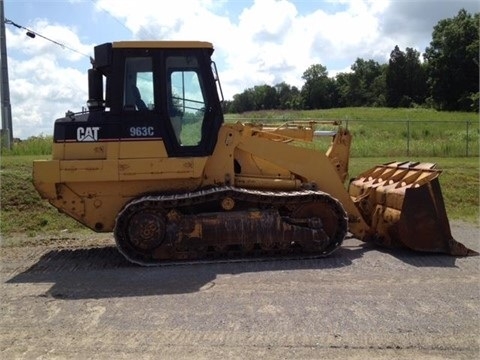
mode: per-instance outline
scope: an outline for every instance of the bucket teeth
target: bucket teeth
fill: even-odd
[[[438,178],[441,172],[434,163],[407,162],[393,162],[375,167],[361,174],[350,183],[349,192],[354,202],[372,229],[372,234],[369,239],[381,245],[388,247],[405,247],[416,251],[445,253],[455,256],[464,256],[477,255],[479,254],[453,239],[449,224]]]

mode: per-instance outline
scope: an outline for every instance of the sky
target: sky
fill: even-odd
[[[432,39],[433,28],[440,20],[455,17],[462,8],[473,14],[480,11],[478,0],[177,0],[169,2],[146,0],[4,0],[5,18],[63,45],[62,46],[38,36],[34,38],[27,37],[25,30],[6,24],[6,35],[13,136],[22,140],[31,136],[52,135],[54,120],[64,116],[66,111],[81,111],[87,100],[87,75],[94,46],[107,42],[125,40],[199,40],[213,43],[215,50],[213,57],[218,69],[225,99],[230,101],[233,96],[257,85],[273,85],[283,82],[299,88],[303,85],[302,75],[311,65],[320,64],[326,67],[330,76],[349,71],[357,58],[387,63],[391,52],[397,44],[403,52],[408,47],[423,53]]]

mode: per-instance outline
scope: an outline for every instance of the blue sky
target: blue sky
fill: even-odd
[[[422,53],[429,44],[434,25],[441,19],[454,17],[462,7],[471,13],[479,12],[479,2],[475,0],[227,0],[178,0],[170,2],[142,0],[4,0],[5,18],[87,55],[93,54],[93,46],[104,42],[135,39],[192,40],[211,41],[215,47],[214,59],[217,64],[226,100],[250,87],[264,84],[273,85],[282,82],[301,87],[303,83],[301,76],[310,65],[319,64],[326,66],[330,76],[347,71],[357,58],[373,59],[381,63],[387,62],[391,51],[397,45],[403,50],[409,46]],[[54,120],[64,115],[67,110],[78,111],[85,105],[87,94],[86,73],[89,67],[89,58],[37,37],[33,39],[26,36],[25,31],[6,24],[13,127],[14,136],[21,138],[42,134],[52,134]]]

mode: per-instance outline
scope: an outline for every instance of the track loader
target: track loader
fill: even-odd
[[[223,122],[222,93],[215,64],[210,58],[214,50],[211,43],[196,41],[133,41],[106,43],[95,47],[92,68],[88,71],[89,87],[88,111],[80,113],[67,112],[66,117],[55,120],[52,159],[33,163],[33,180],[36,190],[55,207],[96,232],[113,232],[118,249],[129,261],[143,265],[156,265],[166,262],[202,259],[299,254],[326,256],[339,247],[348,233],[361,240],[374,242],[389,247],[406,247],[417,251],[441,252],[457,256],[471,255],[475,253],[452,238],[438,180],[440,171],[431,163],[394,162],[378,166],[363,173],[346,186],[351,138],[349,131],[337,123],[332,123],[335,129],[329,149],[325,153],[312,147],[314,137],[320,133],[320,122],[308,121],[271,125]]]

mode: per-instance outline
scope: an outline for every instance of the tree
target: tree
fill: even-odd
[[[394,50],[391,52],[388,66],[386,70],[386,105],[392,107],[408,107],[415,103],[419,104],[424,102],[426,93],[426,78],[424,69],[419,59],[420,55],[419,52],[411,48],[406,48],[406,53],[400,50],[398,46],[395,46]]]
[[[387,105],[390,107],[399,107],[403,96],[406,94],[406,63],[405,54],[400,50],[398,46],[395,46],[394,50],[390,54],[389,64],[387,69],[386,76],[386,84],[387,90],[386,97]]]
[[[265,84],[266,85],[260,85],[247,89],[240,94],[235,94],[232,101],[228,104],[228,112],[236,113],[240,113],[248,111],[252,111],[276,109],[279,107],[279,100],[276,88]]]
[[[428,82],[433,100],[437,107],[444,110],[472,110],[475,105],[473,98],[478,97],[479,65],[478,59],[479,49],[479,30],[480,14],[471,15],[463,9],[453,18],[440,20],[434,28],[430,45],[426,50],[424,55],[427,65]]]
[[[366,60],[358,58],[351,67],[352,72],[348,73],[339,73],[336,78],[339,95],[339,102],[340,106],[384,106],[385,79],[383,75],[386,67],[373,60]]]
[[[284,110],[288,109],[297,110],[302,108],[302,101],[299,89],[284,82],[277,84],[274,87],[277,93],[278,101],[278,108]]]
[[[254,86],[253,91],[254,106],[254,110],[265,110],[276,109],[278,105],[278,100],[277,93],[274,87],[265,84],[260,86]]]
[[[250,89],[246,89],[243,93],[239,94],[235,94],[233,97],[233,101],[231,103],[229,107],[229,111],[233,113],[240,113],[248,111],[252,111],[254,108],[254,104],[253,93]]]
[[[406,88],[406,95],[412,99],[414,103],[419,104],[424,103],[426,96],[427,91],[426,80],[427,82],[425,67],[420,60],[420,53],[416,50],[412,48],[407,47],[405,56],[406,58],[406,75],[407,79]]]
[[[307,109],[331,108],[333,105],[333,100],[335,97],[335,84],[334,80],[329,78],[326,67],[320,64],[311,65],[303,74],[302,78],[305,82],[301,92],[302,98]]]

